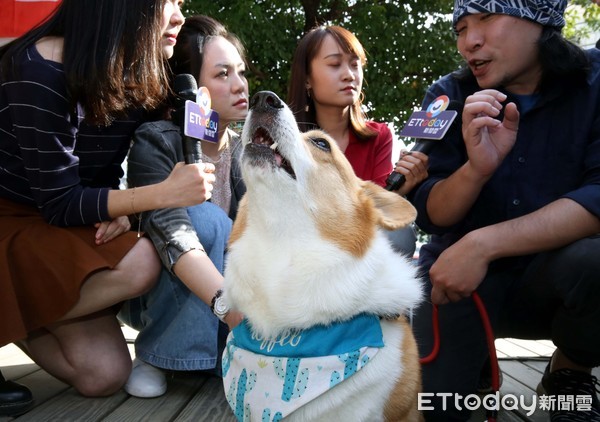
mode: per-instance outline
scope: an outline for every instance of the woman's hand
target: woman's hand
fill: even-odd
[[[397,192],[401,195],[406,195],[418,184],[428,177],[428,156],[422,152],[402,150],[400,154],[400,159],[395,165],[395,171],[405,176],[406,180],[405,182]]]
[[[96,244],[100,245],[106,243],[120,235],[124,233],[129,231],[131,227],[129,219],[127,216],[121,216],[111,220],[113,221],[108,221],[97,223],[93,226],[98,229],[97,230],[95,237]]]
[[[214,173],[215,169],[214,165],[209,163],[187,164],[181,162],[177,163],[168,177],[164,182],[167,194],[170,199],[170,207],[186,207],[199,204],[211,198],[215,177]]]

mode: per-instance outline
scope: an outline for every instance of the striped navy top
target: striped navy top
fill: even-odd
[[[60,226],[86,225],[109,220],[107,201],[109,189],[117,189],[123,173],[121,165],[127,154],[133,133],[142,121],[142,112],[133,113],[129,119],[115,121],[112,125],[99,127],[89,125],[83,122],[84,113],[82,106],[72,107],[67,94],[66,80],[62,64],[43,59],[32,45],[26,50],[21,59],[21,80],[3,82],[0,88],[0,197],[24,204],[36,206],[48,223]]]

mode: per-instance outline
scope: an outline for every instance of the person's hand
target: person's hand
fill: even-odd
[[[487,273],[490,260],[485,253],[485,248],[477,239],[476,232],[471,232],[443,252],[432,266],[429,272],[432,288],[431,297],[432,303],[439,305],[451,302],[455,302],[470,296],[478,287]]]
[[[166,187],[166,192],[171,200],[171,207],[185,207],[199,204],[211,198],[215,177],[214,173],[215,169],[214,165],[209,163],[187,164],[181,162],[176,164],[168,178],[163,182]]]
[[[129,219],[127,216],[121,216],[116,218],[111,221],[108,221],[97,223],[93,226],[97,229],[95,236],[95,241],[98,245],[106,243],[120,235],[124,233],[129,231],[131,227]]]
[[[233,311],[228,312],[224,319],[230,330],[231,330],[241,323],[242,319],[244,318],[242,313],[235,311],[231,310]]]
[[[405,176],[406,181],[397,192],[401,195],[406,195],[418,184],[428,177],[428,156],[422,152],[402,150],[401,152],[399,161],[395,163],[395,171]]]
[[[463,111],[462,132],[466,147],[470,165],[476,173],[484,177],[488,177],[492,175],[512,148],[516,140],[519,122],[519,113],[514,103],[507,104],[504,108],[504,118],[502,122],[496,119],[503,107],[501,101],[506,100],[506,95],[496,90],[488,89],[474,93],[466,99]]]

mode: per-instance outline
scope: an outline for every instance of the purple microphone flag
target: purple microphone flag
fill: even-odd
[[[406,124],[400,133],[401,136],[435,140],[439,140],[443,138],[457,115],[457,111],[449,110],[439,112],[439,114],[432,116],[430,112],[424,111],[416,111],[410,116]]]
[[[184,134],[189,137],[211,142],[218,142],[218,132],[219,116],[217,112],[209,108],[206,113],[198,103],[188,100],[185,104],[185,111]]]

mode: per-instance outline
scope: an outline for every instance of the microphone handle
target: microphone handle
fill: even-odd
[[[200,141],[182,134],[183,136],[183,147],[184,159],[186,164],[193,164],[202,162],[202,154],[201,145]]]
[[[186,136],[184,132],[185,122],[185,105],[181,105],[180,107],[172,111],[172,120],[179,129],[182,140],[182,146],[185,164],[193,164],[202,162],[201,158],[202,156],[201,145],[200,140]]]
[[[389,191],[394,191],[400,189],[406,181],[406,177],[402,174],[395,171],[393,171],[388,177],[386,181],[386,185],[385,189]],[[417,139],[416,143],[410,151],[411,152],[421,152],[425,154],[429,154],[437,142],[441,142],[438,140],[433,140]]]

